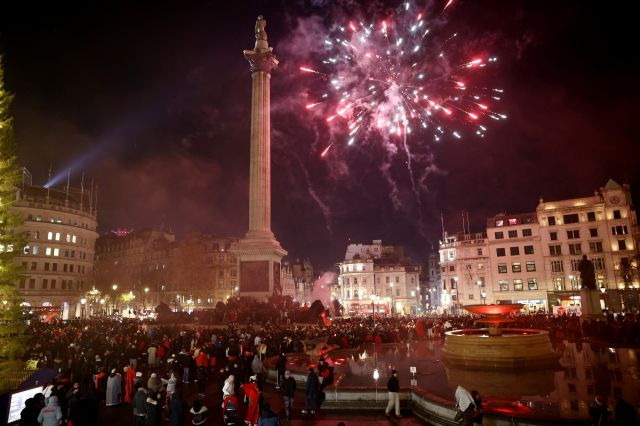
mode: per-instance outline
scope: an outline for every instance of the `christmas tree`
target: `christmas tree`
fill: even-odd
[[[26,348],[25,343],[25,324],[21,310],[19,295],[16,288],[21,272],[14,262],[14,258],[24,246],[24,236],[16,231],[21,222],[20,218],[12,212],[11,207],[16,198],[16,194],[21,180],[21,170],[18,165],[13,142],[12,121],[9,112],[9,107],[13,97],[4,89],[4,78],[2,66],[2,60],[0,56],[0,391],[7,388],[8,370],[20,368],[22,364],[20,359]]]

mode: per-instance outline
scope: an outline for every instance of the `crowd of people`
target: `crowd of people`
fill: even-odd
[[[366,344],[406,342],[418,339],[440,339],[448,329],[473,328],[477,318],[470,315],[405,317],[373,316],[353,318],[334,318],[330,323],[322,319],[306,324],[294,323],[289,315],[279,312],[274,318],[273,309],[265,307],[258,316],[229,315],[227,324],[214,326],[162,324],[157,322],[108,318],[52,322],[31,321],[26,332],[32,339],[26,356],[40,366],[54,369],[59,373],[41,394],[28,400],[22,414],[22,425],[51,425],[66,424],[76,426],[97,424],[99,408],[130,404],[135,426],[162,425],[164,419],[171,425],[204,424],[213,408],[242,410],[244,419],[251,424],[276,424],[278,417],[263,399],[263,360],[276,356],[277,387],[282,396],[284,416],[290,419],[297,384],[288,371],[286,353],[305,352],[305,342],[320,339],[332,347],[359,348]],[[593,338],[607,342],[633,345],[640,343],[640,318],[636,315],[608,315],[599,321],[582,322],[575,316],[538,315],[513,315],[508,326],[549,330],[552,340]],[[333,382],[333,368],[321,358],[319,363],[308,371],[302,415],[314,415],[323,400],[324,388]],[[205,406],[212,396],[207,394],[215,382],[216,407]],[[390,403],[386,413],[395,408],[398,415],[399,405]]]

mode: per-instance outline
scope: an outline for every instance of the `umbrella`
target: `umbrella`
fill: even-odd
[[[43,386],[48,383],[58,374],[56,370],[48,368],[40,368],[31,374],[25,381],[20,384],[19,388],[20,390],[32,388],[36,386]]]

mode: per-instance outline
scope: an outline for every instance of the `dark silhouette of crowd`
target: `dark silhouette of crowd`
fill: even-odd
[[[59,372],[42,393],[28,400],[22,414],[22,425],[56,425],[66,421],[73,426],[96,425],[100,406],[131,404],[135,425],[161,425],[164,417],[172,425],[182,425],[190,418],[192,424],[203,424],[210,410],[203,404],[208,382],[215,381],[221,396],[246,396],[246,392],[261,392],[264,380],[262,376],[263,359],[278,356],[277,367],[278,384],[290,403],[284,406],[289,416],[295,386],[286,371],[286,353],[304,353],[306,342],[320,340],[333,347],[358,348],[371,343],[381,344],[413,341],[417,339],[441,339],[447,330],[478,327],[476,316],[377,316],[326,319],[330,313],[322,308],[311,313],[296,307],[290,310],[252,302],[249,306],[237,303],[225,307],[220,324],[169,324],[157,321],[101,318],[68,321],[54,320],[49,322],[31,321],[26,331],[31,339],[25,358]],[[548,330],[552,341],[592,339],[612,344],[636,345],[640,343],[640,317],[630,313],[623,315],[607,314],[600,319],[581,322],[577,316],[528,315],[522,314],[513,315],[506,327],[530,328]],[[306,410],[314,415],[317,395],[332,382],[332,369],[321,361],[309,374],[306,391]],[[197,398],[190,404],[186,403],[185,392],[197,390]],[[264,408],[260,398],[260,409],[255,412],[272,419],[273,412]],[[306,325],[293,320],[296,316],[310,321]],[[252,316],[248,312],[253,308],[257,308]],[[197,319],[201,312],[190,316]]]

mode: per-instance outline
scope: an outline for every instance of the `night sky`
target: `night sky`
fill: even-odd
[[[79,186],[82,170],[99,185],[99,217],[101,233],[117,227],[172,229],[180,235],[192,230],[241,237],[247,229],[250,84],[249,68],[241,50],[253,48],[255,16],[265,14],[269,39],[281,63],[272,78],[273,229],[284,247],[295,257],[309,257],[322,269],[341,259],[347,242],[365,242],[380,238],[389,243],[406,245],[414,257],[423,257],[441,236],[440,212],[450,233],[461,229],[461,210],[469,211],[472,230],[483,230],[486,217],[501,212],[517,213],[535,210],[539,195],[548,200],[589,195],[610,177],[631,184],[636,198],[640,197],[637,134],[639,112],[636,19],[623,5],[580,1],[500,1],[456,0],[444,16],[447,28],[458,30],[466,44],[459,49],[495,52],[500,62],[485,77],[506,90],[501,106],[509,120],[493,124],[484,139],[443,140],[438,145],[424,135],[414,134],[410,142],[426,161],[415,161],[414,167],[427,177],[420,191],[421,211],[411,189],[402,154],[397,155],[385,170],[399,188],[398,202],[392,202],[390,185],[383,175],[384,150],[373,142],[333,150],[325,159],[319,156],[327,142],[319,123],[304,108],[307,82],[297,69],[309,59],[310,44],[326,36],[317,28],[356,13],[383,11],[397,3],[345,1],[340,3],[325,1],[158,1],[62,2],[22,2],[13,10],[4,5],[0,18],[0,52],[3,56],[6,88],[14,94],[15,135],[20,161],[33,172],[35,184],[45,184],[50,163],[64,186],[67,168],[72,167],[72,183]],[[435,2],[427,10],[441,10],[444,2]]]

